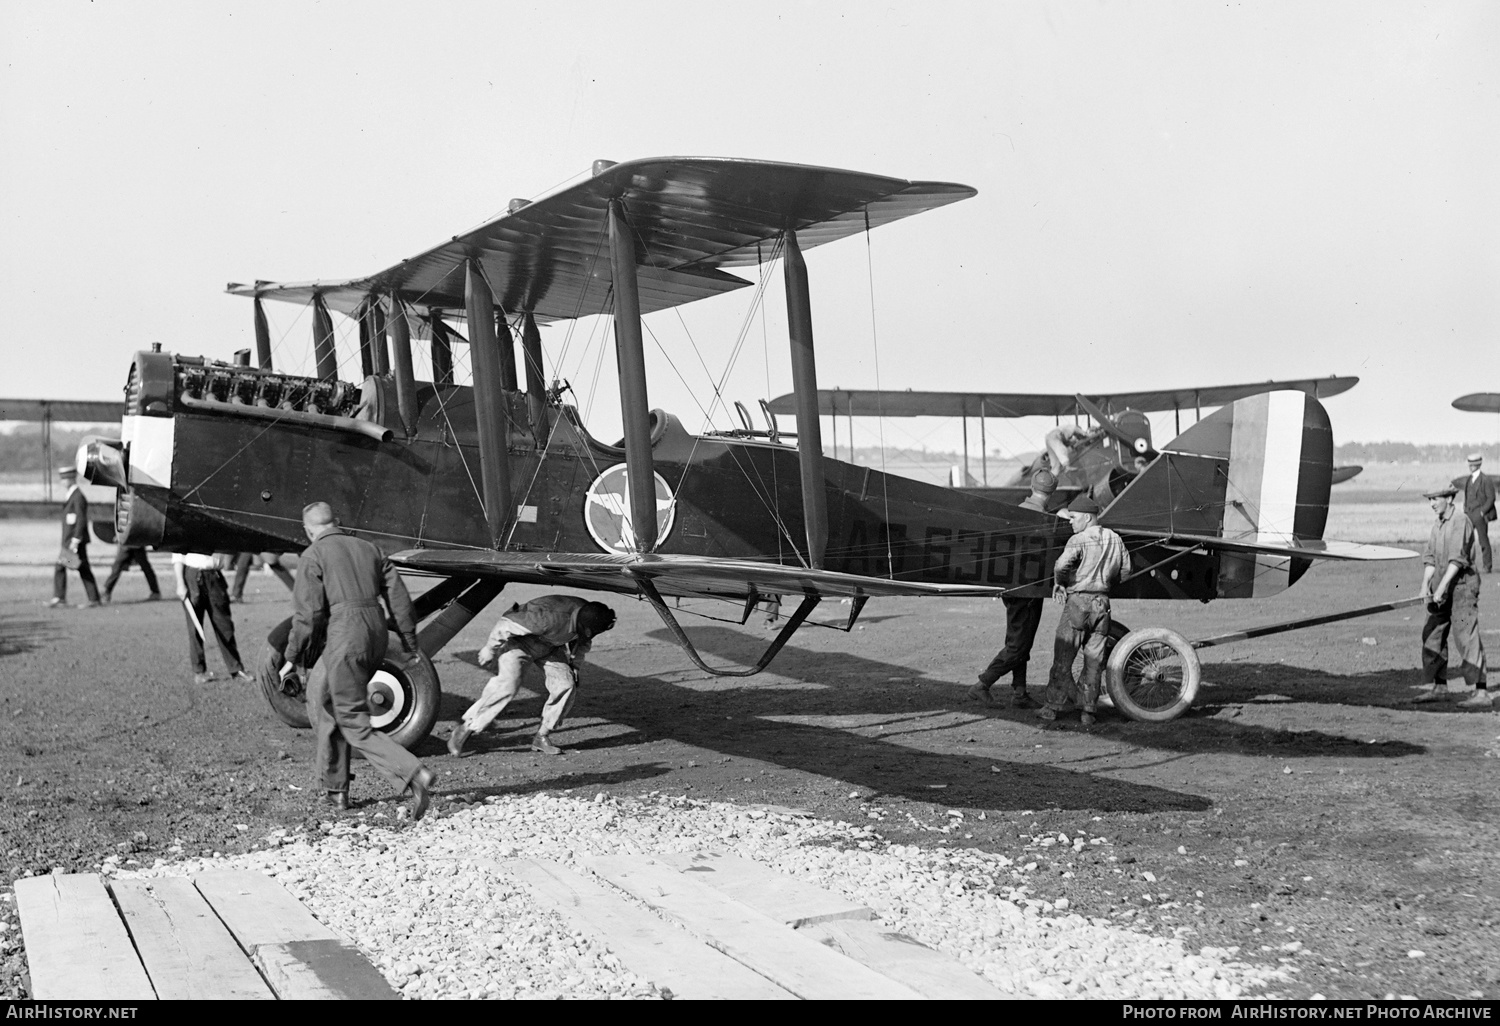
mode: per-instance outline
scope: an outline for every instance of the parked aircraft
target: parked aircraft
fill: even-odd
[[[1068,529],[1059,518],[826,458],[821,444],[809,277],[801,252],[974,196],[969,186],[753,160],[666,158],[596,164],[594,175],[368,277],[289,284],[261,281],[228,289],[253,301],[257,366],[152,350],[137,353],[128,372],[121,443],[96,442],[84,456],[91,480],[118,487],[117,525],[124,541],[176,550],[298,551],[303,505],[328,500],[351,531],[381,546],[404,570],[441,579],[419,598],[421,655],[391,662],[370,686],[376,724],[407,745],[427,734],[437,714],[439,687],[430,658],[511,581],[612,592],[646,598],[695,664],[715,674],[749,675],[765,667],[824,597],[848,598],[847,630],[871,597],[1045,594]],[[1117,589],[1120,596],[1206,600],[1268,594],[1294,583],[1316,559],[1395,559],[1406,552],[1323,540],[1333,446],[1328,417],[1313,394],[1281,390],[1239,398],[1185,431],[1118,492],[1102,519],[1127,537],[1139,570]],[[786,287],[797,445],[734,433],[695,435],[647,401],[642,316],[752,285],[730,270],[780,262]],[[612,314],[624,433],[618,445],[599,440],[545,378],[539,323]],[[746,618],[759,600],[786,595],[800,604],[754,666],[729,670],[705,663],[665,599],[672,596],[733,600]],[[1183,639],[1159,630],[1116,646],[1126,680],[1157,689],[1165,679],[1173,704],[1196,682],[1196,659]],[[264,300],[307,303],[312,313],[315,376],[290,375],[273,367]],[[356,318],[362,379],[340,379],[331,313]],[[431,338],[431,381],[415,379],[412,333]],[[468,344],[473,386],[453,384],[453,345]]]

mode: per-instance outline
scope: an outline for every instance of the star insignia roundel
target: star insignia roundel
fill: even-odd
[[[626,555],[635,553],[635,533],[631,525],[630,502],[626,465],[621,463],[605,469],[591,484],[586,493],[584,515],[586,525],[595,542],[606,551]],[[654,474],[658,543],[666,540],[673,527],[675,515],[672,490],[660,474]]]

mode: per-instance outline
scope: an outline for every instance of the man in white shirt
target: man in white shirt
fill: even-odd
[[[223,557],[205,553],[178,553],[173,555],[173,567],[178,597],[184,606],[188,622],[189,653],[196,685],[206,683],[216,678],[206,667],[204,612],[208,613],[230,678],[243,683],[254,680],[245,672],[236,643],[227,587],[222,571],[226,565]]]

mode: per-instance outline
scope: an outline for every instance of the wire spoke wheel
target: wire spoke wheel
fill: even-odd
[[[1200,681],[1200,666],[1196,654],[1185,638],[1165,628],[1147,628],[1131,632],[1117,642],[1109,658],[1106,675],[1106,687],[1117,708],[1132,719],[1153,722],[1162,722],[1176,718],[1188,709],[1196,696]]]

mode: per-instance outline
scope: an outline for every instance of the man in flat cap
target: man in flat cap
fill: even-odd
[[[1487,524],[1497,519],[1496,505],[1497,491],[1494,481],[1482,471],[1483,455],[1477,451],[1467,455],[1468,474],[1454,479],[1452,483],[1463,500],[1462,509],[1474,527],[1481,553],[1483,572],[1488,573],[1493,572],[1492,553]]]
[[[1066,598],[1054,640],[1054,657],[1044,706],[1036,713],[1042,719],[1055,720],[1058,712],[1070,708],[1076,699],[1084,726],[1094,724],[1106,645],[1111,622],[1110,588],[1131,570],[1131,559],[1120,536],[1097,522],[1101,507],[1085,492],[1074,499],[1067,509],[1074,531],[1053,569],[1058,584],[1066,588]],[[1085,657],[1081,679],[1075,684],[1072,667],[1079,648]]]
[[[1418,702],[1443,701],[1451,695],[1446,684],[1449,638],[1460,655],[1462,676],[1476,691],[1461,707],[1488,710],[1493,706],[1487,687],[1487,667],[1478,626],[1479,576],[1477,534],[1469,518],[1458,511],[1453,499],[1460,491],[1451,483],[1426,494],[1437,517],[1423,553],[1424,568],[1420,594],[1426,601],[1427,613],[1422,632],[1422,681],[1431,687],[1413,701]]]
[[[1002,675],[1011,674],[1012,708],[1035,708],[1037,703],[1027,695],[1027,665],[1045,602],[1042,596],[1027,598],[1002,596],[1006,619],[1005,645],[978,676],[978,682],[969,689],[969,698],[987,705],[995,705],[990,689]],[[1045,514],[1047,505],[1057,486],[1057,476],[1044,469],[1039,469],[1031,475],[1030,493],[1019,507]]]
[[[87,549],[90,538],[88,523],[88,502],[77,482],[78,472],[74,466],[58,467],[58,475],[68,489],[63,508],[61,545],[54,571],[54,596],[48,605],[52,607],[66,606],[67,572],[69,568],[76,569],[85,589],[89,608],[101,605],[99,592],[88,560]]]

